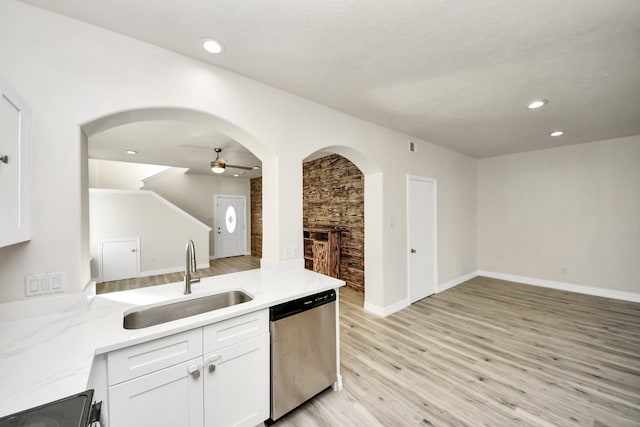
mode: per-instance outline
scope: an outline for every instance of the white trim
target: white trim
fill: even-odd
[[[607,298],[622,300],[632,302],[640,302],[640,293],[621,291],[597,287],[540,279],[523,276],[494,272],[478,270],[475,275],[498,279],[554,289]]]
[[[111,189],[106,189],[90,188],[89,191],[91,193],[93,192],[119,194],[135,194],[148,196],[156,198],[159,201],[169,207],[183,216],[192,222],[204,228],[208,231],[212,231],[212,228],[205,224],[182,209],[156,193],[150,190],[133,190]]]
[[[406,298],[387,306],[381,307],[365,301],[364,306],[364,310],[374,314],[382,317],[386,317],[409,306],[410,304],[408,298]]]
[[[340,320],[339,309],[340,303],[339,288],[334,289],[336,293],[335,314],[335,322],[336,328],[335,332],[336,340],[336,380],[333,384],[332,387],[334,391],[341,391],[343,388],[343,384],[340,367],[341,363],[340,362]]]
[[[433,273],[434,293],[438,293],[438,217],[437,213],[438,189],[438,183],[437,179],[429,177],[410,175],[408,173],[406,181],[406,210],[407,214],[406,221],[407,225],[406,230],[407,241],[406,254],[407,281],[406,285],[408,302],[411,303],[410,298],[411,293],[410,288],[410,259],[409,234],[411,233],[410,226],[410,211],[409,207],[410,189],[410,180],[433,183],[434,190],[433,197],[433,208],[434,212],[433,229],[433,247],[434,261],[433,266],[434,270]]]
[[[143,184],[145,184],[165,174],[166,174],[174,169],[174,167],[167,166],[165,170],[163,170],[150,176],[140,180]]]
[[[436,294],[443,292],[460,284],[461,284],[478,276],[478,271],[474,271],[458,277],[457,277],[446,282],[441,284],[437,285],[436,290]]]

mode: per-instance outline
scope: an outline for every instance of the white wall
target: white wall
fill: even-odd
[[[89,193],[90,217],[90,251],[92,258],[92,275],[98,278],[100,259],[100,241],[109,239],[132,238],[140,238],[140,277],[183,270],[185,261],[185,245],[188,240],[194,241],[198,266],[209,266],[208,242],[209,228],[184,212],[162,200],[149,191],[132,191],[92,189]]]
[[[250,254],[250,226],[249,222],[250,216],[250,180],[245,178],[238,178],[224,177],[217,175],[204,175],[184,173],[182,169],[174,169],[144,184],[146,189],[151,190],[180,207],[193,216],[213,229],[210,234],[209,247],[210,256],[218,257],[215,251],[215,227],[216,213],[214,207],[214,197],[218,195],[234,195],[246,197],[245,216],[247,220],[246,235],[246,246]]]
[[[481,270],[631,293],[640,293],[640,136],[630,137],[497,157],[478,161],[478,263]],[[564,266],[567,270],[565,275],[561,270]]]
[[[82,195],[89,183],[82,171],[83,142],[80,129],[82,125],[115,113],[158,106],[190,109],[208,113],[219,122],[220,130],[243,144],[261,159],[263,167],[263,262],[276,264],[284,262],[284,247],[293,248],[302,254],[302,160],[309,154],[329,146],[344,147],[367,158],[368,168],[354,161],[371,179],[365,178],[366,191],[376,191],[374,203],[380,210],[365,219],[367,232],[366,265],[374,266],[375,274],[367,274],[367,302],[383,308],[406,299],[406,174],[434,177],[439,180],[439,219],[439,259],[442,263],[441,280],[474,270],[475,246],[465,241],[458,229],[475,236],[475,217],[460,212],[476,212],[476,197],[466,198],[468,187],[474,183],[473,159],[305,100],[260,83],[153,46],[11,0],[4,0],[0,5],[0,71],[30,105],[33,111],[33,240],[25,244],[0,249],[0,302],[24,298],[23,280],[25,274],[53,271],[65,271],[68,291],[78,291],[90,280],[85,240]],[[403,149],[411,139],[420,144],[423,162],[414,162]],[[398,150],[393,162],[387,162],[389,153]],[[294,264],[303,266],[301,257]]]

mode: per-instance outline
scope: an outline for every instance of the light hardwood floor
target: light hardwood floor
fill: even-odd
[[[640,426],[640,304],[600,298],[478,277],[454,288],[422,300],[387,318],[380,318],[362,310],[362,296],[349,289],[341,288],[341,364],[344,386],[342,392],[326,391],[275,423],[276,427],[297,426],[577,426]]]
[[[184,279],[184,272],[177,272],[168,274],[106,282],[96,284],[96,293],[99,294],[110,292],[140,288],[149,286],[179,282]],[[260,258],[249,255],[216,259],[210,261],[210,267],[205,269],[200,269],[195,273],[194,277],[205,277],[242,271],[260,268]]]

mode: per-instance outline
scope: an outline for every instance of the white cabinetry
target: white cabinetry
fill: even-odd
[[[112,386],[109,391],[110,415],[111,426],[170,426],[203,427],[203,394],[201,377],[194,378],[189,372],[189,366],[197,366],[200,362],[201,358],[185,362]]]
[[[16,92],[12,90],[6,82],[0,78],[0,247],[6,246],[25,241],[30,239],[29,193],[30,155],[30,110],[25,103]]]
[[[108,353],[107,359],[109,390],[108,395],[110,427],[144,426],[163,427],[199,427],[254,426],[269,418],[269,353],[268,310],[251,313],[200,328]]]
[[[204,359],[204,374],[206,378],[204,385],[205,413],[205,427],[232,426],[255,426],[269,418],[270,399],[269,376],[269,357],[268,310],[263,311],[232,319],[205,327],[203,337],[205,354]]]

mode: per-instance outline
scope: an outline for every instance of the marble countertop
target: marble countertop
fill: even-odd
[[[289,300],[345,285],[343,281],[302,269],[283,272],[276,272],[260,269],[205,278],[192,286],[192,295],[183,295],[183,283],[176,283],[94,296],[90,293],[45,297],[11,303],[0,304],[0,417],[74,394],[86,390],[94,357],[117,349],[173,334],[272,306]],[[255,298],[249,302],[137,330],[124,330],[123,326],[123,313],[133,307],[170,301],[195,298],[239,288]]]

